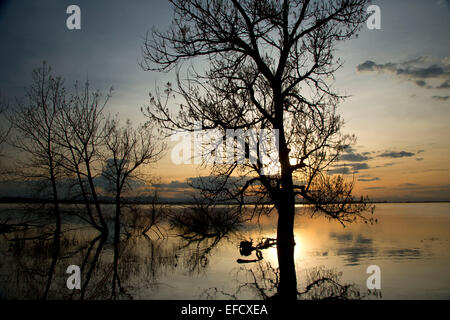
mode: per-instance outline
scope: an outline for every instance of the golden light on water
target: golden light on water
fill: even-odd
[[[306,258],[305,257],[305,252],[304,248],[305,246],[305,242],[300,235],[295,235],[294,238],[295,239],[294,256],[295,261]],[[274,246],[270,248],[267,248],[269,249],[263,251],[263,255],[264,259],[267,259],[274,266],[278,266],[278,261],[277,248],[278,247]],[[276,234],[272,234],[267,237],[270,238],[276,238]]]
[[[303,240],[300,236],[296,235],[294,237],[295,241],[294,254],[294,259],[297,260],[304,258],[304,244]]]

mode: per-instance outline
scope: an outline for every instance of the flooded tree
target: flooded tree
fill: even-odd
[[[106,124],[108,134],[105,139],[105,150],[102,157],[106,157],[106,165],[102,173],[103,177],[107,179],[110,190],[114,198],[115,209],[114,220],[114,247],[115,257],[118,257],[118,253],[121,233],[121,212],[123,204],[122,199],[124,191],[131,189],[131,181],[135,182],[138,177],[137,171],[142,167],[154,163],[162,157],[165,146],[162,142],[155,137],[153,128],[147,124],[134,128],[129,120],[123,127],[117,120],[109,120]],[[120,289],[120,281],[117,272],[118,259],[114,258],[113,295],[114,298],[116,281]]]
[[[53,206],[53,212],[55,219],[55,225],[53,241],[53,258],[49,270],[47,283],[43,298],[47,297],[60,248],[61,218],[60,200],[58,182],[63,173],[63,169],[61,165],[61,155],[63,151],[56,142],[57,120],[59,111],[66,102],[66,92],[61,78],[53,75],[49,66],[44,62],[41,68],[35,69],[32,73],[32,84],[27,88],[25,101],[18,101],[10,117],[14,133],[12,144],[23,152],[25,160],[21,162],[19,173],[23,178],[45,182],[44,190],[50,189],[49,197]]]
[[[75,93],[71,95],[69,103],[61,106],[57,120],[56,142],[66,151],[61,154],[61,164],[69,178],[76,177],[76,185],[80,192],[85,205],[89,223],[106,235],[108,234],[108,228],[100,204],[98,189],[94,182],[102,160],[101,154],[105,146],[105,139],[107,134],[106,125],[106,118],[104,110],[112,92],[110,92],[102,102],[102,94],[99,91],[91,90],[87,81],[83,88],[75,87]],[[92,201],[95,207],[96,214],[94,216],[90,205]]]
[[[235,0],[228,1],[196,0],[171,0],[175,15],[167,31],[154,30],[144,43],[143,69],[165,71],[176,70],[177,88],[168,84],[164,93],[156,92],[144,113],[171,134],[179,130],[195,131],[199,123],[204,130],[219,130],[224,137],[230,131],[270,130],[278,135],[277,161],[272,165],[276,173],[264,174],[264,162],[258,151],[253,160],[246,154],[247,161],[239,164],[234,155],[223,162],[215,162],[210,175],[215,178],[215,187],[210,183],[203,184],[201,190],[217,201],[233,201],[241,205],[247,195],[256,203],[273,203],[278,213],[277,246],[280,274],[278,296],[295,299],[298,294],[294,258],[294,224],[296,199],[301,198],[319,212],[345,223],[359,218],[370,222],[371,217],[364,214],[370,207],[364,199],[353,199],[353,184],[340,177],[329,177],[326,172],[327,168],[337,160],[345,147],[355,142],[355,136],[342,133],[343,121],[337,112],[337,106],[345,98],[333,90],[330,80],[335,72],[343,63],[333,55],[336,43],[354,37],[367,17],[364,0],[303,1]],[[173,109],[168,107],[168,101],[174,95],[182,96],[183,102]],[[192,63],[187,67],[183,62],[188,60]],[[263,143],[261,138],[256,145]]]

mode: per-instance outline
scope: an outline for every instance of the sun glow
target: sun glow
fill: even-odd
[[[295,261],[304,259],[305,258],[304,241],[300,236],[296,235],[294,237],[295,244],[294,251],[294,259]],[[263,257],[271,262],[273,266],[278,266],[278,259],[277,248],[278,247],[275,246],[263,251]],[[267,237],[269,238],[276,238],[276,234],[271,235]]]

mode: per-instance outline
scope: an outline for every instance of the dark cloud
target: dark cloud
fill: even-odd
[[[395,71],[399,75],[405,75],[409,76],[413,78],[423,79],[432,78],[436,78],[449,75],[449,72],[445,70],[441,67],[437,65],[431,65],[431,66],[423,68],[410,68],[402,69],[400,68]]]
[[[399,152],[385,152],[379,155],[378,156],[378,157],[393,158],[411,157],[415,155],[415,154],[411,152],[401,151]]]
[[[368,187],[364,189],[371,190],[377,190],[386,189],[383,187]]]
[[[378,177],[368,178],[364,178],[360,177],[359,179],[358,177],[358,181],[367,182],[375,181],[379,181],[381,179]]]
[[[382,165],[378,165],[374,167],[376,168],[380,168],[392,166],[395,164],[391,162],[392,163],[386,163]]]
[[[361,170],[369,169],[369,165],[366,163],[350,163],[348,164],[341,164],[335,165],[333,169],[329,170],[328,169],[328,174],[344,174],[357,173]]]
[[[340,160],[346,161],[357,162],[365,161],[369,159],[371,159],[365,155],[361,154],[349,153],[347,153],[340,156]]]
[[[326,171],[331,175],[336,174],[350,174],[351,172],[349,168],[347,167],[343,167],[341,168],[337,168]]]
[[[416,161],[422,161],[424,159],[422,158],[416,158]]]
[[[366,163],[353,163],[355,164],[350,164],[350,165],[355,172],[357,172],[357,170],[362,170],[369,169],[369,165]]]
[[[388,72],[400,77],[405,78],[409,81],[414,82],[417,86],[430,89],[434,88],[441,89],[445,89],[450,88],[450,66],[448,62],[449,58],[445,57],[439,64],[435,64],[428,66],[419,66],[416,64],[424,64],[427,59],[423,57],[419,57],[408,61],[397,63],[390,62],[382,64],[378,64],[373,61],[368,60],[362,63],[357,66],[357,71],[362,72]],[[443,78],[446,80],[437,86],[428,85],[425,79],[430,79],[434,80]]]
[[[369,165],[365,162],[373,158],[369,156],[372,152],[363,152],[359,153],[351,146],[345,146],[345,152],[339,158],[340,163],[336,165],[330,170],[328,170],[328,174],[343,174],[358,173],[359,170],[364,170],[369,168]]]
[[[450,96],[432,96],[433,101],[434,100],[441,101],[446,101],[448,100]]]
[[[377,64],[372,61],[368,60],[363,63],[357,66],[357,70],[360,72],[365,72],[384,71],[395,71],[396,69],[396,65],[395,63]]]
[[[389,71],[401,76],[405,75],[406,76],[416,79],[422,79],[435,78],[446,77],[450,75],[450,72],[446,66],[441,66],[436,64],[426,67],[420,67],[414,66],[415,63],[425,61],[421,58],[416,59],[401,63],[394,63],[390,62],[383,64],[378,64],[372,61],[368,60],[361,64],[356,67],[359,72],[384,72]],[[425,85],[424,81],[416,83],[420,86]]]
[[[423,87],[426,86],[426,82],[423,80],[416,80],[415,82],[419,87]]]
[[[439,89],[446,89],[450,88],[450,79],[445,80],[441,85],[440,85],[435,88]]]
[[[361,170],[368,169],[369,167],[367,163],[353,163],[355,164],[350,164],[350,166],[351,166],[353,170]]]

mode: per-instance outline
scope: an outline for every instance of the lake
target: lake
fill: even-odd
[[[113,298],[130,299],[261,299],[276,293],[277,275],[277,248],[269,244],[260,250],[252,249],[243,256],[240,251],[240,242],[252,243],[254,248],[266,239],[276,238],[276,214],[260,217],[259,221],[247,222],[227,232],[200,237],[180,237],[180,230],[170,226],[163,219],[143,235],[134,231],[139,219],[128,219],[123,229],[125,235],[120,244],[120,254],[116,257],[111,239],[96,238],[98,233],[72,215],[65,217],[64,234],[61,240],[61,248],[51,280],[48,299],[110,299],[112,290],[117,291]],[[386,203],[376,205],[375,216],[379,221],[373,225],[358,223],[345,226],[320,216],[310,217],[310,211],[298,204],[295,228],[295,259],[299,291],[303,291],[319,273],[338,283],[340,288],[349,288],[365,299],[450,299],[450,203]],[[51,217],[44,218],[23,210],[20,206],[2,204],[0,221],[25,220],[34,227],[0,234],[0,294],[3,299],[40,299],[45,288],[52,259]],[[371,275],[366,272],[370,265],[379,266],[381,273],[381,288],[375,296],[367,293],[366,279]],[[81,290],[69,290],[65,284],[69,275],[65,271],[70,264],[81,268]],[[323,293],[316,290],[315,295],[305,296],[313,299]],[[140,209],[144,214],[150,207],[142,205]],[[46,233],[50,235],[44,239],[35,237]],[[117,270],[112,267],[117,257]],[[321,286],[323,292],[331,289]]]

